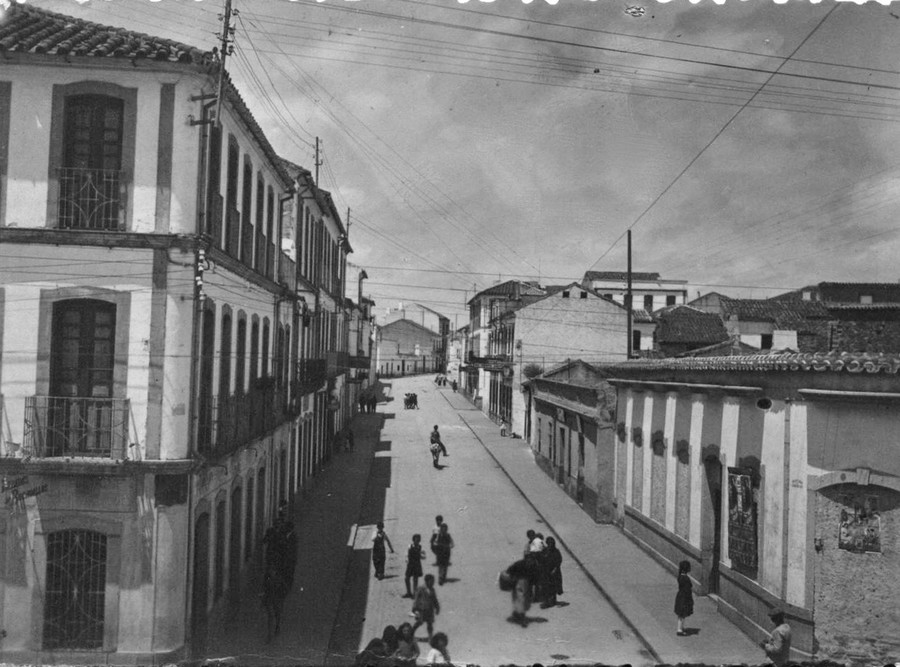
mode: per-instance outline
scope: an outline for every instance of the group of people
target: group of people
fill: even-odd
[[[360,413],[375,413],[376,411],[378,401],[375,392],[360,394],[358,400]]]
[[[543,534],[529,529],[526,534],[527,539],[522,558],[516,561],[500,574],[500,589],[511,591],[512,597],[512,613],[509,620],[524,627],[528,625],[527,613],[533,602],[538,602],[543,610],[558,604],[557,596],[563,594],[563,587],[561,567],[562,555],[556,545],[556,540],[551,536],[544,538]]]
[[[442,632],[434,633],[435,618],[440,612],[440,605],[435,586],[446,584],[452,549],[455,545],[442,515],[437,515],[430,539],[430,549],[434,555],[438,573],[437,580],[432,573],[423,575],[422,561],[426,558],[420,533],[415,533],[407,550],[407,560],[404,580],[406,591],[404,597],[412,600],[410,615],[414,617],[414,623],[404,623],[397,628],[388,625],[381,639],[374,639],[357,658],[357,665],[375,665],[382,667],[414,664],[419,655],[414,633],[424,624],[431,649],[427,657],[427,664],[449,664],[450,660],[447,651],[448,636]],[[376,579],[383,579],[387,548],[394,553],[390,540],[384,530],[383,522],[378,522],[373,539],[372,557]],[[419,584],[420,577],[424,582]]]
[[[413,392],[409,392],[404,395],[404,409],[419,409],[418,402],[417,394]]]
[[[278,510],[274,524],[266,532],[263,539],[264,554],[263,563],[263,589],[261,595],[261,600],[267,616],[267,642],[280,632],[282,612],[284,601],[293,584],[297,558],[298,539],[293,522],[289,519],[287,505],[282,505]]]
[[[397,627],[390,625],[385,627],[381,636],[372,639],[356,658],[356,667],[411,667],[416,665],[421,653],[414,635],[413,626],[406,622]],[[429,643],[430,647],[425,659],[426,665],[451,665],[447,647],[449,642],[447,634],[439,632],[432,637]]]
[[[435,377],[434,381],[437,386],[447,386],[448,382],[450,384],[454,392],[457,391],[458,386],[456,380],[448,380],[447,375],[439,374]]]

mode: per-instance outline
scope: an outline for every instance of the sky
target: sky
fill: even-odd
[[[586,270],[624,271],[627,265],[626,234],[631,229],[633,270],[687,282],[689,299],[713,291],[735,297],[763,298],[818,282],[894,282],[900,280],[900,5],[726,0],[725,4],[632,0],[484,1],[424,0],[234,0],[234,53],[226,62],[233,80],[278,154],[315,172],[316,140],[320,147],[319,186],[331,192],[349,230],[348,297],[356,298],[358,271],[365,269],[364,294],[375,300],[377,312],[415,302],[447,315],[455,328],[468,323],[467,300],[499,281],[523,278],[554,286],[580,280]],[[225,0],[27,0],[31,4],[90,20],[174,39],[208,50],[217,44]]]

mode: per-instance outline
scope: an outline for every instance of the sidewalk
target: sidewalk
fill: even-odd
[[[501,437],[497,426],[483,413],[475,409],[463,394],[447,392],[442,395],[458,412],[459,416],[555,535],[565,558],[564,567],[580,567],[606,598],[626,619],[656,661],[669,664],[685,663],[722,664],[765,664],[767,660],[762,650],[717,611],[715,603],[707,597],[695,596],[695,614],[686,621],[687,627],[699,631],[686,637],[677,636],[673,606],[677,588],[675,577],[632,541],[616,526],[595,523],[582,509],[535,464],[530,447],[524,440]]]
[[[338,617],[344,593],[344,582],[354,554],[347,546],[348,535],[345,528],[357,520],[370,476],[384,416],[380,412],[375,414],[358,414],[351,420],[356,444],[353,452],[337,451],[307,483],[305,492],[295,499],[292,515],[298,534],[298,565],[293,586],[285,601],[281,633],[270,642],[266,642],[266,620],[258,598],[260,573],[259,568],[260,551],[256,552],[239,591],[233,594],[211,621],[207,636],[194,639],[195,658],[212,662],[217,658],[229,664],[250,665],[297,665],[352,664],[359,638],[358,625]],[[328,647],[334,640],[335,632],[348,634],[356,640],[344,655],[334,656]]]

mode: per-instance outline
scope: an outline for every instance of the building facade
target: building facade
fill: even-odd
[[[26,5],[13,5],[2,27],[4,63],[0,78],[0,248],[0,423],[4,424],[0,462],[5,503],[0,512],[0,625],[5,632],[0,655],[7,662],[151,663],[182,658],[222,610],[226,594],[237,587],[258,554],[261,538],[277,507],[288,502],[330,455],[329,433],[349,417],[349,407],[333,400],[348,375],[339,357],[347,352],[342,266],[349,247],[330,198],[283,165],[226,75],[220,114],[215,116],[219,65],[213,55],[170,41],[101,26]],[[282,234],[289,225],[296,231],[296,261],[282,251]]]
[[[783,608],[793,631],[794,659],[828,659],[856,664],[882,664],[900,652],[897,572],[900,568],[900,469],[897,377],[900,367],[898,355],[818,354],[787,353],[733,357],[634,361],[603,369],[618,392],[615,496],[623,528],[674,569],[682,558],[692,563],[702,592],[714,595],[720,609],[757,640],[770,629],[766,613],[775,606]]]
[[[441,352],[443,345],[443,336],[414,322],[405,320],[398,320],[377,329],[376,369],[379,377],[396,377],[429,373],[443,373],[444,358]]]

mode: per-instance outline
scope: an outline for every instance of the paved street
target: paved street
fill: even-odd
[[[689,637],[676,637],[672,607],[676,586],[673,577],[614,527],[597,525],[534,464],[525,442],[500,437],[497,427],[463,397],[425,377],[386,381],[378,415],[359,415],[354,423],[357,451],[335,455],[298,505],[295,517],[302,539],[295,588],[288,598],[283,634],[266,645],[263,624],[251,585],[213,628],[203,655],[237,657],[242,664],[350,664],[361,646],[388,626],[409,620],[410,601],[402,597],[406,549],[414,532],[421,533],[426,546],[437,513],[443,514],[455,541],[448,582],[437,589],[442,609],[434,628],[448,634],[450,655],[457,664],[606,663],[763,663],[763,652],[718,613],[710,599],[698,598],[688,626],[699,630]],[[545,610],[533,606],[527,629],[508,622],[511,598],[497,588],[497,573],[521,554],[528,527],[556,537],[563,555],[564,593],[561,606]],[[385,580],[374,579],[370,548],[373,525],[381,519],[396,553],[388,555]],[[433,469],[427,447],[428,433],[437,423],[450,452],[442,470]],[[421,410],[403,410],[403,393],[417,391]],[[424,571],[437,573],[429,552]]]

